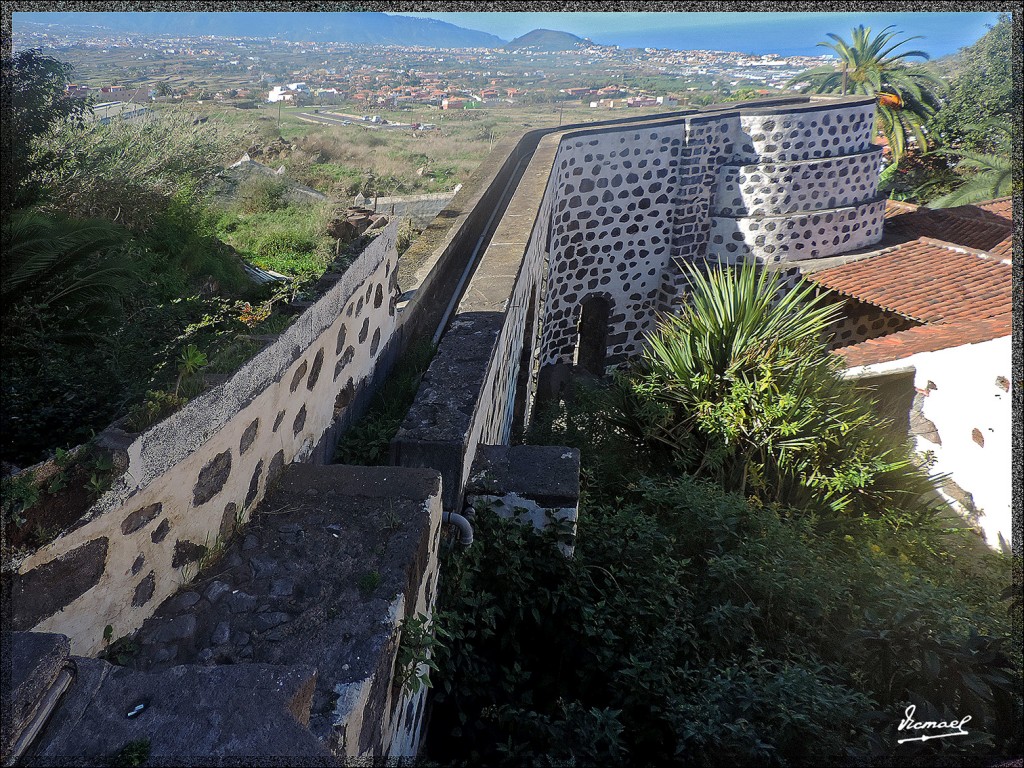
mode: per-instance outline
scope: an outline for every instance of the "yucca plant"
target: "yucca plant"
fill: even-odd
[[[942,79],[922,67],[909,65],[906,60],[914,58],[926,60],[930,57],[923,50],[897,51],[920,35],[897,40],[898,33],[890,25],[872,37],[872,28],[861,25],[852,30],[850,43],[835,34],[829,33],[832,42],[820,42],[818,46],[832,49],[839,57],[839,68],[828,65],[809,70],[794,77],[786,84],[790,86],[803,85],[803,91],[824,94],[861,95],[879,98],[877,109],[878,124],[888,141],[894,162],[898,162],[906,152],[909,138],[913,137],[922,151],[927,150],[927,137],[922,126],[940,107],[938,95],[948,87]]]
[[[916,468],[906,443],[889,437],[868,401],[862,399],[841,377],[842,361],[828,352],[824,342],[829,324],[838,317],[840,307],[817,295],[808,282],[782,294],[777,274],[751,264],[739,268],[719,267],[706,274],[690,267],[691,294],[680,314],[662,317],[648,342],[641,366],[630,378],[620,376],[610,392],[617,409],[616,424],[655,451],[669,451],[681,470],[717,480],[725,489],[797,507],[827,511],[833,514],[903,512],[919,506],[918,499],[934,487]]]

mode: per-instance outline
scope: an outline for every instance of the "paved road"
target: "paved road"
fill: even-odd
[[[397,123],[378,124],[363,120],[360,116],[342,113],[321,111],[316,113],[309,111],[299,113],[300,119],[325,124],[342,126],[348,124],[377,129],[390,129],[394,128],[401,129],[411,128],[412,124]]]

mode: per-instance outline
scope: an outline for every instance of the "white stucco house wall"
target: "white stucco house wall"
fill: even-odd
[[[804,276],[833,297],[845,299],[845,318],[834,326],[833,349],[847,364],[846,377],[871,385],[885,387],[885,404],[902,411],[917,451],[931,459],[931,472],[950,475],[942,493],[954,508],[981,531],[992,548],[1010,550],[1012,539],[1012,303],[1011,230],[1008,216],[1001,238],[996,219],[979,206],[977,217],[922,209],[920,214],[899,224],[904,236],[876,251],[845,258],[842,263],[809,267]],[[993,244],[986,249],[968,247],[931,237],[906,238],[917,233],[915,226],[934,228],[948,218],[950,234],[966,239],[983,237]]]

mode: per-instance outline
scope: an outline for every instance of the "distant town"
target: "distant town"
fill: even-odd
[[[426,105],[446,110],[579,99],[594,108],[636,108],[707,102],[715,98],[764,96],[779,92],[795,74],[832,61],[828,56],[815,57],[700,50],[628,49],[585,42],[570,50],[555,51],[365,45],[347,43],[295,42],[252,38],[152,36],[24,23],[15,29],[13,49],[37,48],[75,66],[76,82],[69,84],[70,92],[104,102],[142,102],[207,99],[250,104],[284,102],[297,105],[350,104],[359,109],[394,109],[409,105]]]

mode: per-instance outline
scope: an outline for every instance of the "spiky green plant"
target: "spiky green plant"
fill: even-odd
[[[52,217],[33,211],[15,213],[6,218],[3,229],[2,279],[0,283],[0,296],[6,311],[18,303],[29,301],[38,306],[93,306],[106,303],[130,288],[134,273],[130,266],[117,259],[116,249],[127,240],[123,230],[106,222],[94,220],[82,221]]]
[[[775,502],[837,514],[899,515],[930,511],[918,502],[933,486],[916,468],[905,441],[893,439],[871,407],[841,376],[842,362],[828,351],[824,342],[829,324],[838,317],[839,307],[817,296],[808,282],[782,294],[777,274],[749,264],[738,269],[719,267],[706,274],[690,268],[691,295],[681,314],[664,316],[649,339],[640,370],[628,379],[620,377],[612,389],[617,425],[656,452],[668,450],[680,470],[717,480],[725,489]]]
[[[861,25],[852,30],[850,43],[834,33],[829,33],[832,42],[820,42],[818,46],[832,49],[839,57],[839,67],[827,65],[801,73],[790,80],[788,86],[803,85],[802,91],[824,94],[862,95],[876,97],[883,92],[898,95],[902,106],[890,106],[879,102],[877,108],[877,123],[888,140],[893,159],[897,164],[906,151],[909,140],[912,136],[922,150],[927,149],[927,137],[922,125],[939,109],[939,94],[947,88],[943,80],[922,67],[909,65],[906,60],[914,58],[926,60],[930,57],[923,50],[897,51],[919,35],[896,40],[901,33],[888,26],[873,36],[871,28]]]
[[[998,120],[989,120],[969,127],[993,135],[997,152],[989,154],[968,151],[938,150],[943,154],[960,158],[954,169],[965,180],[963,184],[951,192],[929,203],[932,207],[947,207],[967,205],[1010,195],[1012,191],[1012,168],[1011,155],[1012,137],[1011,124]]]

